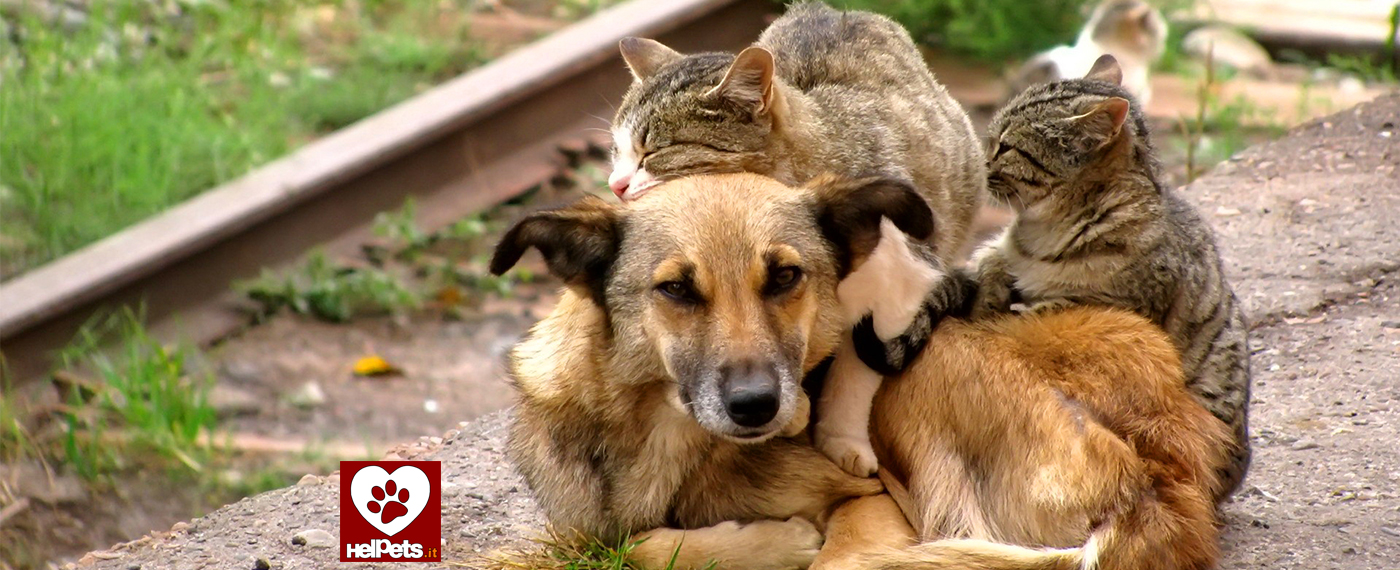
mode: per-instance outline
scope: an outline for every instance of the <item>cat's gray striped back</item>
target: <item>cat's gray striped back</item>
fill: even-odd
[[[1209,411],[1234,429],[1237,440],[1233,463],[1224,477],[1227,494],[1241,483],[1250,457],[1247,424],[1250,379],[1247,328],[1240,305],[1226,279],[1213,232],[1195,209],[1162,181],[1145,120],[1129,94],[1116,83],[1121,76],[1109,56],[1085,79],[1066,80],[1033,87],[1011,101],[995,116],[989,128],[989,192],[1017,210],[1017,219],[1000,240],[976,256],[980,285],[988,291],[981,297],[988,306],[1006,304],[1017,296],[1034,311],[1076,304],[1100,304],[1132,309],[1162,326],[1181,352],[1188,388]],[[1008,291],[998,294],[998,282]]]

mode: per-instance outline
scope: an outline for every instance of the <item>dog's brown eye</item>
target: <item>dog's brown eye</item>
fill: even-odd
[[[791,266],[775,268],[770,275],[768,294],[776,294],[784,292],[795,286],[800,279],[802,274],[799,268]]]
[[[685,303],[695,303],[699,301],[698,297],[693,290],[687,283],[680,281],[670,281],[659,284],[656,289],[665,296],[675,301]]]

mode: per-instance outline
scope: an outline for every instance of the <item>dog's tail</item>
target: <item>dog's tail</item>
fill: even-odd
[[[1089,570],[1097,567],[1097,551],[1101,539],[1096,532],[1086,544],[1078,548],[1060,549],[1034,549],[974,539],[953,539],[927,543],[901,550],[875,556],[867,567],[880,570],[930,570],[934,569],[963,570]]]
[[[867,567],[880,570],[1083,570],[1133,568],[1190,569],[1211,568],[1218,556],[1212,498],[1202,489],[1185,482],[1157,484],[1154,494],[1144,497],[1131,507],[1108,519],[1092,532],[1084,544],[1075,548],[1053,549],[1037,549],[973,539],[950,539],[927,543],[875,556]]]

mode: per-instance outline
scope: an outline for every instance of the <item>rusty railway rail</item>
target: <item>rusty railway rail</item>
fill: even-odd
[[[601,128],[630,80],[615,46],[622,36],[656,37],[682,50],[736,50],[752,42],[778,5],[768,0],[632,0],[535,42],[469,73],[317,141],[296,152],[72,254],[0,285],[0,347],[12,385],[41,377],[50,369],[52,351],[65,345],[92,315],[124,305],[143,304],[153,331],[162,338],[180,337],[202,343],[213,341],[247,324],[247,316],[236,310],[232,282],[255,275],[264,267],[286,265],[318,244],[333,252],[350,251],[367,238],[374,214],[400,206],[410,196],[418,202],[418,222],[431,230],[513,197],[557,173],[566,160],[558,149],[589,139],[588,128]]]

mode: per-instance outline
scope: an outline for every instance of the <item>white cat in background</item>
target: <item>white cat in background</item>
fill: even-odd
[[[1035,56],[1022,66],[1012,81],[1011,97],[1033,84],[1067,78],[1083,77],[1102,54],[1111,54],[1119,61],[1123,74],[1122,85],[1144,106],[1151,100],[1150,67],[1163,53],[1167,34],[1167,24],[1159,11],[1142,0],[1105,0],[1096,7],[1073,46],[1059,46]]]

